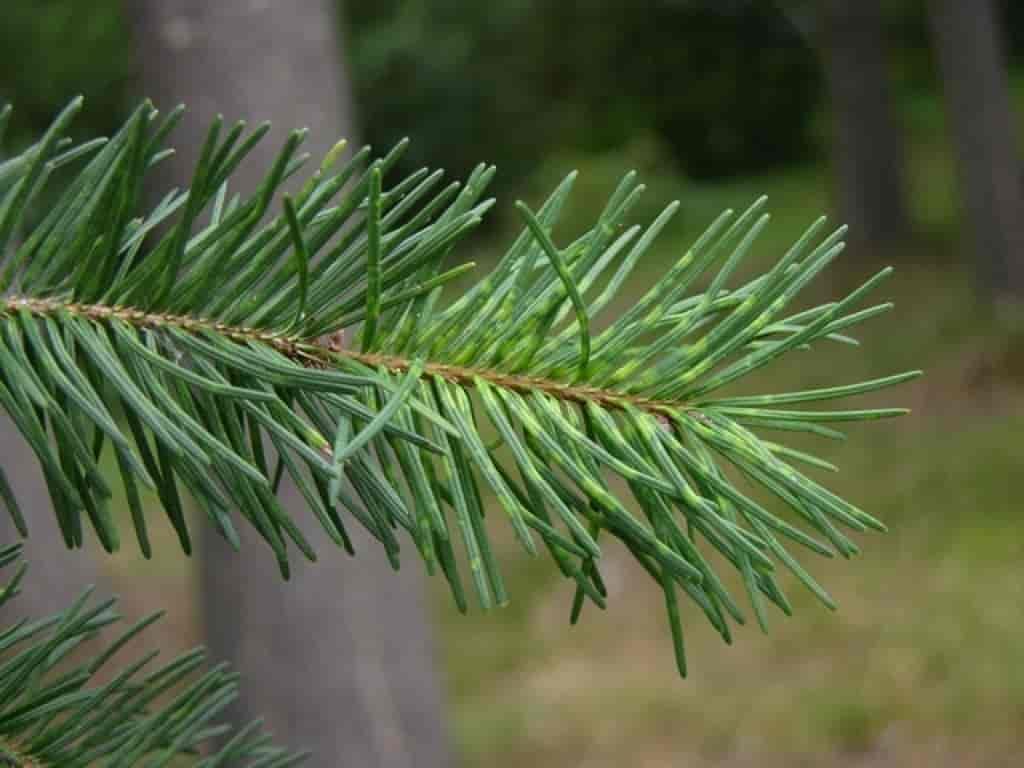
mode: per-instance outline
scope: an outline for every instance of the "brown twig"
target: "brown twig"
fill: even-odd
[[[240,343],[259,342],[271,347],[299,364],[318,367],[329,365],[332,358],[345,358],[370,367],[400,372],[408,369],[413,361],[402,357],[360,352],[344,347],[336,337],[311,339],[274,333],[259,329],[231,325],[213,320],[186,315],[149,312],[126,306],[64,302],[54,299],[37,299],[13,296],[6,299],[1,314],[10,314],[23,310],[42,316],[66,313],[101,322],[116,319],[136,327],[157,329],[173,327],[193,333],[205,331],[214,332]],[[473,387],[475,377],[499,387],[521,393],[541,392],[561,400],[578,403],[592,402],[610,409],[621,409],[628,406],[655,413],[686,408],[684,404],[674,401],[656,400],[608,389],[563,383],[557,380],[506,373],[489,369],[464,367],[428,361],[423,368],[423,376],[438,376],[464,387]]]

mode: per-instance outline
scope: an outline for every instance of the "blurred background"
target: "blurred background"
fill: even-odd
[[[442,167],[458,179],[482,159],[498,166],[496,211],[490,223],[459,257],[490,264],[514,230],[513,200],[537,203],[569,170],[581,171],[560,237],[586,227],[623,173],[635,167],[649,187],[635,218],[648,219],[677,197],[682,211],[637,275],[623,302],[651,281],[726,207],[741,208],[766,193],[774,217],[748,270],[768,266],[822,211],[851,224],[851,248],[831,274],[810,288],[805,302],[827,300],[887,263],[898,269],[882,291],[897,307],[859,332],[862,344],[795,353],[750,384],[764,392],[842,383],[922,367],[926,378],[871,400],[914,409],[903,420],[854,428],[845,445],[794,441],[842,467],[829,486],[890,524],[890,534],[861,538],[864,553],[852,563],[808,562],[841,605],[834,615],[794,590],[795,618],[776,618],[767,637],[748,627],[728,647],[690,610],[690,678],[677,680],[659,595],[621,552],[608,552],[609,610],[567,626],[572,593],[545,559],[531,560],[493,523],[513,599],[508,609],[459,616],[441,582],[428,584],[425,604],[434,639],[421,646],[443,693],[441,746],[430,759],[416,760],[416,739],[375,765],[554,766],[1017,766],[1024,741],[1024,584],[1019,497],[1010,487],[1024,460],[1024,177],[1020,160],[1024,127],[1024,2],[967,0],[588,0],[347,0],[283,5],[329,29],[333,60],[325,89],[342,89],[340,128],[382,149],[406,135],[414,139],[404,167]],[[6,0],[0,22],[0,101],[16,105],[5,151],[27,146],[73,94],[86,94],[86,110],[74,129],[82,136],[110,134],[141,96],[161,87],[146,45],[139,45],[141,4],[110,0]],[[170,619],[152,640],[174,650],[204,640],[203,600],[212,590],[196,563],[181,556],[169,530],[148,563],[130,547],[95,563],[133,609],[168,607]],[[316,130],[317,81],[310,79],[292,109],[242,116]],[[275,56],[310,52],[282,27],[270,48]],[[192,69],[174,100],[202,100],[202,73]],[[174,41],[193,33],[172,20],[160,28]],[[231,75],[251,88],[273,88],[242,69]],[[352,572],[380,553],[365,550],[345,573]],[[315,600],[298,585],[284,600]],[[320,621],[330,622],[332,606],[316,603]],[[390,633],[401,657],[404,628]]]

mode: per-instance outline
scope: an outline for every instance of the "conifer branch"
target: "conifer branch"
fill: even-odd
[[[121,527],[111,506],[111,480],[123,482],[138,545],[149,556],[148,517],[139,489],[152,488],[186,552],[192,548],[184,492],[222,536],[237,544],[239,520],[259,531],[287,577],[291,556],[316,557],[299,524],[304,512],[284,509],[275,493],[285,473],[296,484],[317,524],[340,546],[352,551],[348,525],[361,524],[377,539],[394,568],[408,539],[429,571],[441,570],[460,609],[469,606],[461,574],[466,566],[482,607],[509,599],[484,518],[490,495],[527,552],[545,550],[578,590],[569,617],[576,622],[586,601],[605,607],[601,535],[619,540],[663,590],[681,672],[685,670],[678,593],[688,596],[726,641],[747,616],[718,573],[721,564],[737,569],[758,623],[766,627],[768,602],[790,612],[776,569],[785,568],[830,607],[833,601],[788,548],[794,545],[828,557],[858,551],[847,534],[885,526],[807,474],[831,464],[761,436],[766,429],[842,437],[831,423],[896,416],[902,409],[812,410],[803,406],[881,389],[914,378],[916,371],[821,390],[735,397],[729,387],[791,351],[827,342],[851,343],[847,330],[890,309],[890,304],[862,305],[888,269],[838,301],[802,310],[790,309],[800,292],[842,252],[844,229],[827,234],[820,219],[763,276],[736,286],[734,276],[768,222],[764,200],[719,217],[639,300],[598,328],[619,291],[679,207],[674,203],[645,228],[628,222],[643,187],[628,173],[590,229],[563,246],[551,235],[576,178],[572,173],[537,210],[520,203],[525,226],[488,274],[445,305],[441,290],[467,271],[445,263],[494,203],[482,197],[495,170],[481,164],[463,184],[441,185],[442,173],[423,169],[393,183],[390,175],[406,143],[375,160],[367,147],[343,161],[341,144],[272,216],[284,184],[302,170],[301,132],[293,133],[263,180],[250,194],[231,194],[230,178],[263,129],[244,139],[241,124],[222,137],[220,120],[211,128],[192,182],[147,212],[139,201],[145,172],[166,155],[163,143],[177,112],[162,123],[146,103],[111,140],[74,146],[61,139],[78,103],[66,109],[38,144],[0,166],[0,402],[38,457],[66,544],[80,547],[90,526],[105,549],[119,548]],[[37,216],[31,206],[55,167],[81,165],[55,206]],[[23,534],[28,527],[0,471],[0,490]],[[106,455],[117,461],[113,478],[99,464]]]
[[[0,766],[7,768],[85,768],[98,765],[108,766],[161,765],[176,757],[191,757],[196,768],[297,765],[306,756],[271,746],[258,721],[232,734],[229,728],[214,721],[237,694],[237,678],[221,665],[201,674],[206,659],[201,649],[194,650],[157,669],[152,651],[127,665],[116,675],[107,674],[115,657],[133,640],[160,618],[160,613],[146,617],[103,646],[99,644],[120,620],[113,600],[94,604],[88,592],[62,613],[35,620],[22,620],[0,631],[0,648],[5,652],[0,667]],[[26,566],[20,559],[20,545],[0,546],[0,570],[17,565],[14,576],[0,587],[0,606],[5,606],[17,597]],[[223,746],[200,758],[200,748],[223,736]]]

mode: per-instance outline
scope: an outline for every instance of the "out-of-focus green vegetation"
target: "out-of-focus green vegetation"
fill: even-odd
[[[883,398],[915,409],[905,420],[859,427],[848,444],[814,447],[842,469],[827,482],[892,527],[888,535],[862,538],[864,554],[851,563],[809,562],[841,605],[834,615],[797,596],[795,619],[776,618],[767,637],[749,627],[727,648],[697,620],[687,639],[693,664],[689,681],[677,680],[658,596],[622,561],[606,573],[613,596],[607,614],[587,609],[578,627],[567,627],[570,599],[546,563],[525,557],[510,538],[501,554],[514,600],[509,608],[486,615],[457,616],[439,582],[435,597],[456,733],[467,766],[664,766],[1003,766],[1024,747],[1024,624],[1020,501],[1013,492],[1024,431],[1024,341],[991,325],[960,252],[957,184],[919,0],[887,3],[908,153],[909,198],[917,239],[898,258],[898,272],[882,292],[897,302],[894,312],[871,323],[859,348],[824,347],[791,356],[756,380],[761,391],[826,385],[923,366],[927,377]],[[415,137],[413,161],[459,170],[478,160],[496,161],[505,183],[494,226],[474,257],[486,265],[493,243],[507,240],[513,194],[534,202],[571,168],[582,171],[561,237],[590,222],[614,183],[629,167],[637,167],[650,188],[636,215],[647,219],[672,198],[681,199],[682,211],[631,286],[639,291],[725,207],[740,207],[766,192],[774,219],[748,268],[761,268],[829,204],[831,184],[822,150],[823,101],[814,71],[813,51],[792,40],[775,70],[766,61],[722,54],[715,77],[700,68],[714,52],[738,51],[781,18],[745,29],[740,21],[771,6],[798,14],[808,3],[723,3],[723,15],[713,16],[679,0],[578,4],[522,0],[488,3],[448,0],[349,1],[346,31],[366,136],[382,143],[405,133]],[[0,29],[0,98],[15,101],[19,140],[26,140],[72,92],[85,91],[93,108],[87,127],[100,134],[119,120],[132,88],[130,55],[117,2],[8,2]],[[149,586],[126,597],[148,605],[178,600],[171,644],[191,642],[197,635],[190,606],[195,576],[168,552],[146,566],[129,552],[106,561],[120,580]],[[878,266],[846,259],[810,291],[822,298]],[[1004,4],[1014,60],[1024,56],[1024,3]],[[650,80],[670,66],[679,68],[673,91],[654,91]],[[724,124],[735,134],[726,151],[705,145]],[[606,9],[605,23],[589,23],[573,5]],[[1013,77],[1017,115],[1024,115],[1024,77]],[[778,78],[794,86],[778,108]]]
[[[72,129],[78,136],[106,135],[121,123],[132,104],[130,76],[133,70],[133,54],[120,2],[109,0],[78,2],[74,0],[12,0],[4,3],[0,15],[0,104],[12,102],[15,106],[5,148],[12,149],[29,141],[46,127],[60,108],[79,92],[87,96],[85,108]]]
[[[808,158],[814,152],[810,119],[819,99],[819,77],[815,51],[802,42],[799,28],[774,3],[641,0],[636,2],[570,3],[529,0],[495,3],[468,3],[463,0],[384,0],[373,3],[349,3],[351,57],[359,105],[369,135],[390,144],[415,124],[418,144],[410,161],[431,162],[461,173],[484,157],[504,170],[505,185],[521,180],[557,145],[604,150],[621,146],[640,131],[655,134],[668,150],[666,158],[691,176],[705,177],[748,172]]]

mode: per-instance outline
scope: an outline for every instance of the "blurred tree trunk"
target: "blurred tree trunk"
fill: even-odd
[[[29,571],[21,586],[21,596],[0,610],[0,629],[6,628],[16,617],[38,618],[67,608],[87,587],[103,582],[101,570],[92,555],[88,533],[84,549],[68,550],[60,533],[44,479],[36,458],[12,422],[5,416],[0,416],[0,463],[13,487],[28,527],[29,536],[24,542],[25,557],[29,563]],[[6,511],[0,509],[0,547],[17,542],[20,536]]]
[[[302,526],[322,558],[312,566],[293,553],[293,578],[283,583],[271,551],[253,535],[243,536],[243,551],[237,555],[216,535],[203,536],[201,588],[207,637],[214,659],[230,661],[241,675],[242,702],[230,715],[240,722],[262,715],[280,743],[314,750],[312,766],[433,767],[449,764],[442,697],[434,674],[434,661],[419,564],[411,551],[400,575],[391,571],[381,550],[366,536],[353,536],[359,554],[354,561],[328,541],[312,523]],[[273,131],[244,162],[233,180],[235,190],[253,190],[291,129],[305,125],[312,129],[302,149],[313,154],[311,169],[338,138],[352,135],[354,121],[348,87],[338,54],[338,25],[332,0],[300,0],[286,3],[261,0],[139,0],[130,4],[145,88],[160,109],[184,102],[190,109],[171,141],[180,151],[165,169],[164,187],[187,180],[210,120],[219,112],[229,121],[245,118],[252,127],[266,118],[273,122]],[[300,521],[311,519],[296,488],[283,482],[282,499]]]
[[[880,0],[823,0],[819,12],[820,39],[832,109],[832,154],[840,215],[850,227],[850,242],[860,253],[889,252],[908,236],[908,221],[905,200],[903,137],[890,88]]]
[[[1017,302],[1024,300],[1024,198],[1015,131],[1015,121],[1010,102],[1005,58],[995,4],[990,0],[932,0],[930,8],[931,27],[945,89],[947,109],[957,154],[971,243],[983,284],[998,301]]]

